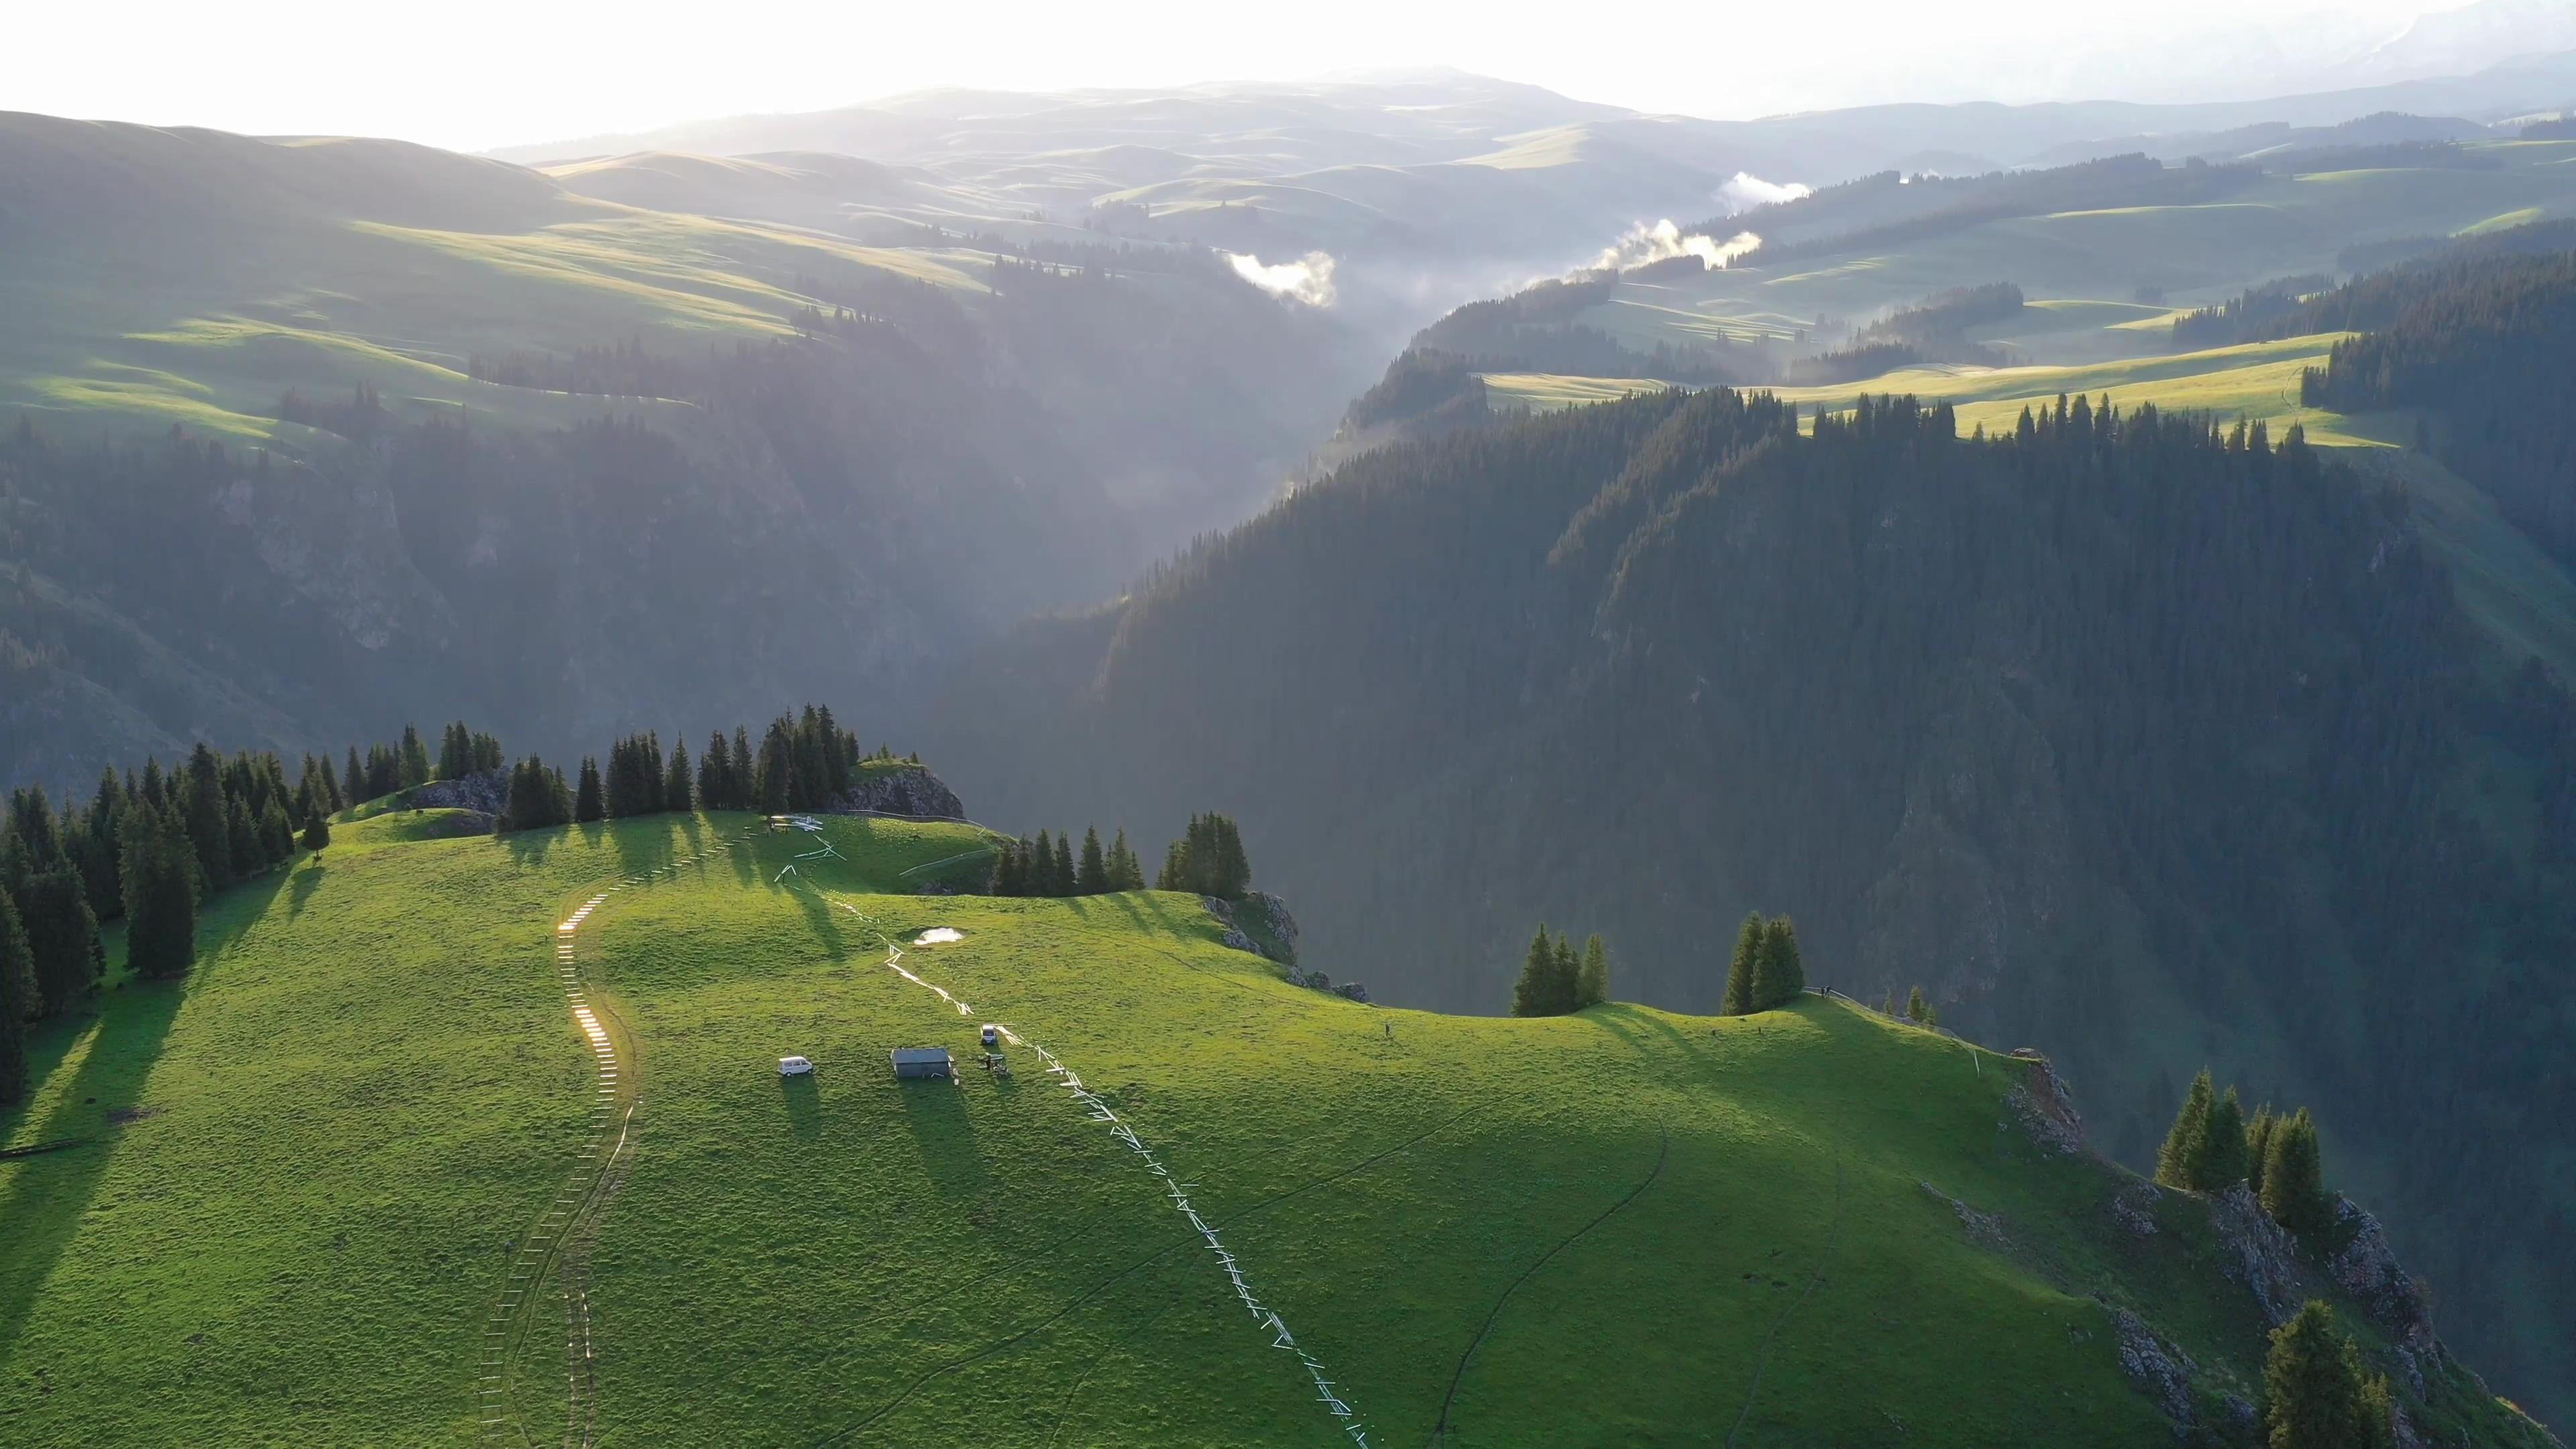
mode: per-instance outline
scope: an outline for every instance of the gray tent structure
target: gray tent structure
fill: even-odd
[[[925,1078],[953,1078],[953,1066],[949,1052],[940,1048],[899,1048],[892,1051],[891,1058],[895,1076],[900,1079]]]

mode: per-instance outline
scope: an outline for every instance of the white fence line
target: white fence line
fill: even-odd
[[[1196,1184],[1178,1182],[1154,1153],[1104,1099],[1086,1087],[1075,1072],[1047,1048],[1024,1037],[1007,1024],[995,1022],[996,1032],[1013,1045],[1035,1053],[1093,1121],[1109,1124],[1112,1136],[1127,1145],[1153,1175],[1162,1180],[1169,1201],[1200,1235],[1259,1331],[1272,1334],[1271,1347],[1293,1352],[1309,1376],[1321,1404],[1358,1449],[1368,1449],[1366,1426],[1345,1397],[1337,1393],[1323,1363],[1298,1345],[1280,1312],[1263,1302],[1246,1277],[1239,1259],[1226,1248],[1216,1227],[1208,1223],[1193,1206],[1186,1192]],[[843,900],[829,902],[865,922],[889,952],[884,964],[899,976],[931,992],[970,1020],[977,1015],[969,1004],[902,965],[904,950],[877,928],[874,919]]]

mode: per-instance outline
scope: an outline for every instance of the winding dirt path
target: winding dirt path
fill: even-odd
[[[600,1213],[636,1149],[640,1092],[634,1067],[638,1055],[632,1031],[607,1003],[594,997],[580,975],[579,931],[619,892],[640,887],[752,841],[756,826],[687,857],[624,878],[587,898],[554,926],[553,964],[571,1021],[592,1061],[593,1089],[585,1130],[564,1182],[543,1213],[521,1234],[483,1327],[476,1367],[476,1425],[484,1441],[532,1446],[539,1442],[529,1425],[531,1352],[553,1334],[539,1332],[538,1302],[549,1299],[561,1304],[568,1413],[562,1444],[584,1449],[593,1442],[598,1418],[596,1359],[587,1277],[588,1247]]]

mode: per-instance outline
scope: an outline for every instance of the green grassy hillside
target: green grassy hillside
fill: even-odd
[[[2196,1413],[2221,1422],[2224,1395],[2255,1396],[2262,1328],[2251,1294],[2222,1276],[2206,1210],[2169,1193],[2140,1235],[2107,1210],[2130,1178],[2093,1158],[2048,1153],[2009,1101],[2031,1065],[1829,1001],[1722,1021],[1619,1005],[1537,1022],[1380,1010],[1286,985],[1183,894],[1016,900],[910,894],[982,845],[973,827],[839,818],[821,835],[761,832],[746,816],[673,817],[504,838],[429,839],[436,823],[396,812],[342,826],[328,854],[214,902],[197,971],[179,987],[119,985],[100,1014],[45,1038],[33,1103],[0,1125],[8,1148],[75,1138],[76,1147],[0,1161],[0,1423],[26,1443],[554,1441],[571,1422],[605,1443],[919,1443],[963,1435],[1009,1444],[1506,1443],[2170,1444],[2173,1428],[2121,1370],[2123,1309],[2199,1364]],[[980,1021],[1006,1023],[1013,1077],[891,1081],[889,1049],[934,1044],[968,1058]],[[2460,1376],[2438,1377],[2427,1423],[2509,1443],[2523,1431]],[[782,1083],[773,1059],[793,1051],[820,1064],[814,1077]]]

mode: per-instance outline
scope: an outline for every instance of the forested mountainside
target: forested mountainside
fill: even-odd
[[[2206,1058],[2270,1096],[2336,1099],[2335,1154],[2378,1201],[2501,1387],[2549,1408],[2569,1403],[2566,1227],[2576,1181],[2531,1147],[2575,1104],[2559,1061],[2572,995],[2554,967],[2576,949],[2576,823],[2554,801],[2575,706],[2542,669],[2480,669],[2481,645],[2409,522],[2407,500],[2292,439],[2074,399],[1998,438],[1960,439],[1948,409],[1878,401],[1802,435],[1788,406],[1719,390],[1628,401],[1371,453],[1188,557],[1115,608],[1027,627],[951,687],[938,732],[953,781],[999,819],[1087,818],[1120,801],[1159,826],[1212,799],[1241,817],[1262,881],[1300,903],[1310,961],[1402,1002],[1498,1011],[1531,919],[1609,934],[1637,996],[1683,1009],[1716,1006],[1735,924],[1749,909],[1790,912],[1808,929],[1809,979],[1871,1000],[1920,981],[1964,1031],[2042,1047],[2072,1067],[2105,1144],[2132,1162],[2150,1154],[2181,1079]]]
[[[390,729],[455,701],[535,747],[679,721],[704,702],[852,688],[905,698],[921,662],[1036,609],[1109,591],[1155,553],[1257,508],[1320,435],[1363,373],[1356,336],[1325,311],[1265,294],[1204,250],[1000,239],[909,249],[591,199],[536,171],[390,142],[270,142],[219,133],[0,116],[0,546],[0,781],[81,784],[108,761],[175,753],[200,734],[288,752]]]

